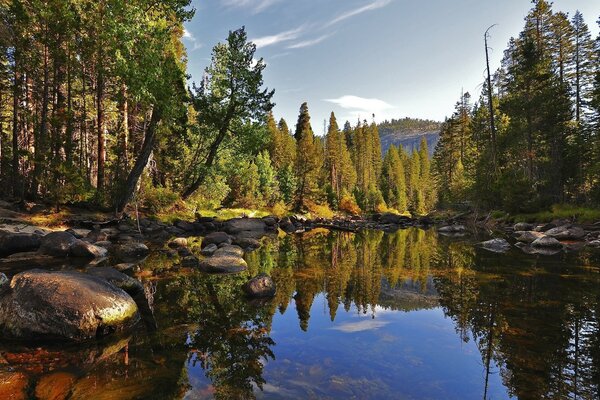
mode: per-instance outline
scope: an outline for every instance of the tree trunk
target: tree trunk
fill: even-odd
[[[106,159],[105,139],[104,130],[104,111],[103,107],[104,85],[104,78],[101,63],[100,64],[99,71],[97,76],[96,89],[97,124],[97,185],[96,185],[98,193],[101,194],[104,188],[105,163]]]
[[[151,119],[145,134],[141,150],[130,173],[129,174],[125,185],[125,189],[121,199],[119,199],[116,205],[116,212],[121,213],[134,196],[139,180],[147,164],[156,140],[156,132],[162,116],[162,111],[157,108],[153,110]]]
[[[13,94],[13,105],[12,148],[12,193],[15,198],[20,194],[19,188],[19,148],[18,144],[19,128],[18,118],[19,112],[19,92],[20,86],[19,84],[21,77],[18,71],[19,66],[17,56],[16,54],[15,56]]]
[[[40,125],[36,140],[34,140],[35,144],[35,159],[34,174],[31,189],[31,194],[34,198],[37,196],[39,188],[39,184],[42,174],[47,168],[45,161],[47,139],[47,135],[49,96],[49,81],[48,48],[46,44],[44,47],[44,78]]]

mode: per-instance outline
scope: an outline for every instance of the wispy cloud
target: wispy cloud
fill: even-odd
[[[251,9],[253,13],[257,14],[267,9],[273,5],[281,1],[282,0],[221,0],[222,4],[229,8],[246,8]]]
[[[330,329],[341,331],[345,333],[353,333],[374,330],[384,327],[390,323],[386,321],[376,320],[369,319],[358,322],[349,322],[336,326]]]
[[[256,38],[251,40],[256,46],[258,48],[262,48],[280,43],[297,39],[303,31],[304,27],[300,27],[295,29],[282,32],[272,35]]]
[[[290,49],[296,49],[308,47],[315,45],[320,43],[328,38],[334,34],[332,33],[328,33],[330,34],[326,34],[314,39],[298,42],[288,46],[287,48]]]
[[[343,116],[347,119],[352,119],[356,118],[361,119],[369,118],[374,114],[377,118],[377,120],[381,120],[384,118],[389,116],[391,110],[396,110],[396,107],[382,100],[374,98],[365,98],[351,95],[347,95],[338,98],[330,99],[325,99],[323,100],[337,105],[341,108],[347,110],[347,115]]]
[[[191,44],[191,50],[193,51],[203,47],[203,44],[197,40],[197,39],[188,29],[184,27],[183,35],[182,37],[183,39]]]
[[[343,13],[337,16],[326,25],[331,26],[354,16],[370,11],[382,8],[386,6],[391,3],[391,0],[375,0],[369,4]]]

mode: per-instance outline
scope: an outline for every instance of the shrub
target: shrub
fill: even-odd
[[[354,197],[347,193],[344,193],[341,198],[339,206],[339,210],[348,213],[348,214],[357,215],[361,214],[361,210],[354,199]]]

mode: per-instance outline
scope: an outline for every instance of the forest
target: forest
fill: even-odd
[[[332,111],[326,136],[314,135],[307,102],[302,103],[296,124],[274,117],[273,90],[262,80],[266,62],[256,56],[256,48],[243,28],[231,31],[225,41],[214,46],[211,61],[201,81],[188,86],[186,49],[183,44],[184,24],[195,15],[189,0],[108,0],[46,1],[0,0],[0,179],[5,199],[45,202],[56,206],[81,204],[121,212],[132,202],[154,212],[175,208],[193,211],[225,207],[265,210],[278,216],[293,211],[329,217],[338,212],[353,214],[390,211],[401,214],[423,215],[465,203],[484,210],[499,209],[511,212],[532,212],[559,203],[590,205],[600,202],[600,38],[593,39],[581,13],[554,12],[547,1],[535,1],[521,33],[509,41],[500,69],[490,72],[479,99],[473,102],[469,93],[461,94],[454,114],[441,124],[440,140],[431,161],[426,140],[412,153],[393,145],[382,154],[379,128],[439,126],[435,121],[397,119],[377,125],[374,120],[339,123]]]

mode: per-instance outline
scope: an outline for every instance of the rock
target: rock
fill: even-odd
[[[224,243],[230,244],[232,243],[232,239],[231,238],[227,233],[223,232],[214,232],[207,235],[203,238],[201,247],[204,248],[209,245],[212,244],[218,245]]]
[[[447,225],[449,226],[444,226],[439,228],[438,231],[444,233],[461,233],[466,231],[467,230],[465,226],[463,225]]]
[[[69,255],[71,246],[78,240],[72,234],[62,231],[64,232],[54,232],[50,233],[42,238],[40,248],[39,250],[41,254],[44,254],[57,257],[65,257]]]
[[[123,273],[112,267],[92,267],[86,269],[86,273],[104,280],[113,285],[123,290],[127,293],[133,296],[143,291],[143,287],[140,281]]]
[[[268,216],[262,218],[263,222],[269,227],[275,227],[277,224],[277,219],[274,217]]]
[[[500,238],[496,238],[491,240],[490,240],[480,243],[481,246],[485,249],[490,251],[499,253],[509,251],[511,246],[505,239]]]
[[[37,250],[41,244],[41,239],[39,235],[27,233],[16,233],[0,232],[0,256],[5,256],[17,253],[33,251]]]
[[[554,249],[562,248],[562,244],[556,239],[551,237],[546,236],[542,236],[531,243],[531,246],[535,248],[556,248]]]
[[[261,242],[256,239],[248,237],[236,237],[233,241],[234,244],[239,246],[246,251],[250,251],[255,250],[261,247]]]
[[[546,223],[548,224],[544,224],[536,226],[534,230],[538,232],[545,232],[549,230],[557,227],[556,224],[552,223]]]
[[[114,269],[121,272],[134,272],[137,266],[137,264],[131,263],[121,263],[113,266]]]
[[[408,217],[390,213],[383,213],[379,218],[378,222],[382,223],[383,224],[397,224],[395,225],[403,224],[409,220],[409,218]]]
[[[177,249],[177,253],[180,257],[184,257],[189,256],[193,254],[187,247],[181,247]]]
[[[29,384],[29,380],[27,376],[20,372],[0,371],[0,399],[11,400],[24,400],[28,399],[27,388]]]
[[[218,248],[219,247],[215,244],[210,244],[203,249],[202,248],[201,254],[204,256],[212,256],[214,253]]]
[[[145,257],[149,254],[149,248],[145,244],[138,242],[132,242],[130,243],[125,243],[117,245],[114,249],[114,253],[116,257],[122,260],[137,259]]]
[[[135,228],[131,225],[130,224],[125,222],[121,222],[117,227],[117,229],[121,232],[130,232],[134,230]]]
[[[244,271],[248,266],[243,258],[232,255],[222,255],[220,256],[213,256],[200,261],[199,267],[202,271],[210,273],[235,273]]]
[[[89,230],[81,229],[76,229],[70,228],[65,231],[71,234],[78,239],[81,239],[87,236],[87,233],[88,235],[90,231]]]
[[[100,241],[93,243],[97,246],[102,247],[108,250],[109,250],[113,247],[113,243],[109,241]]]
[[[90,258],[102,258],[108,256],[108,251],[106,248],[102,247],[77,239],[71,246],[70,250],[70,254],[75,257]]]
[[[262,219],[252,218],[236,218],[225,222],[224,229],[227,233],[232,234],[236,234],[245,231],[258,231],[262,232],[267,230],[267,226],[266,222]]]
[[[596,248],[600,248],[600,240],[593,240],[585,244],[589,247]],[[1,278],[0,280],[1,282]]]
[[[534,225],[530,223],[523,222],[519,222],[514,225],[514,231],[531,231],[534,229]]]
[[[531,243],[544,235],[543,233],[534,231],[516,231],[514,234],[518,242],[527,243]]]
[[[260,274],[253,278],[245,284],[244,284],[242,288],[246,295],[250,297],[258,298],[273,297],[276,292],[276,287],[274,282],[271,277],[265,274]]]
[[[185,221],[177,221],[175,224],[176,227],[186,232],[193,232],[195,231],[195,227],[193,223]]]
[[[106,241],[109,239],[108,234],[102,231],[98,230],[93,230],[85,237],[88,239],[93,243],[97,242]]]
[[[181,266],[187,268],[193,268],[198,267],[200,262],[198,258],[192,255],[185,257],[181,259]]]
[[[241,247],[234,245],[226,245],[222,247],[221,247],[214,252],[213,257],[230,256],[240,257],[241,258],[243,256],[244,252]]]
[[[188,247],[188,242],[186,238],[182,237],[177,237],[179,238],[175,238],[168,243],[168,246],[172,248]]]
[[[286,217],[280,221],[280,228],[287,233],[292,233],[296,231],[296,229],[295,225],[291,222],[290,218]]]
[[[50,272],[39,270],[31,270],[15,275],[10,284],[10,290],[0,298],[0,333],[5,337],[17,339],[52,339],[81,341],[95,338],[128,328],[139,320],[137,304],[127,293],[102,279],[84,273],[68,271]]]
[[[576,227],[569,225],[562,226],[550,229],[545,232],[545,235],[551,237],[555,238],[559,240],[582,240],[585,236],[585,231],[580,227]]]

